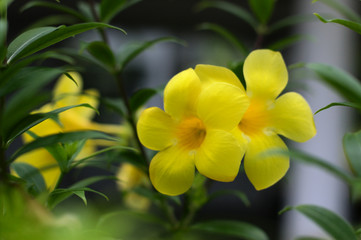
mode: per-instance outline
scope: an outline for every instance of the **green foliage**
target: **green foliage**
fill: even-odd
[[[252,240],[265,240],[269,239],[267,235],[259,228],[251,224],[244,222],[228,220],[211,220],[213,221],[200,222],[195,224],[191,226],[190,230],[195,230],[228,236],[236,237],[241,239]]]
[[[103,64],[111,71],[116,68],[116,62],[115,57],[112,52],[108,45],[103,42],[95,41],[97,42],[93,42],[86,44],[85,48],[94,58],[98,60],[100,64]]]
[[[158,93],[159,92],[155,89],[147,88],[143,89],[141,89],[134,93],[130,99],[130,106],[133,112],[135,112],[141,107],[145,105],[148,100]]]
[[[313,221],[318,225],[326,232],[335,239],[343,239],[356,240],[358,239],[351,225],[342,218],[329,210],[325,208],[317,206],[311,205],[301,205],[294,207],[287,207],[283,210],[281,212],[292,210],[296,210],[304,215]]]
[[[361,152],[361,131],[359,131],[355,133],[347,133],[344,135],[343,142],[343,147],[349,164],[352,170],[356,175],[357,177],[361,177],[361,164],[360,160]]]
[[[347,102],[335,102],[333,103],[332,103],[316,111],[315,114],[319,113],[320,112],[335,106],[342,106],[351,107],[356,109],[360,111],[361,111],[361,105],[357,103]]]
[[[118,14],[125,9],[141,1],[142,0],[121,0],[117,1],[109,0],[102,0],[100,6],[100,17],[103,22],[108,23]]]
[[[328,20],[320,16],[319,14],[315,13],[314,15],[318,17],[322,22],[327,23],[336,23],[344,26],[358,33],[359,34],[361,34],[361,23],[342,19],[332,19]]]
[[[15,162],[17,163],[12,164],[12,168],[13,168],[17,175],[26,181],[26,187],[30,193],[35,194],[33,195],[38,195],[43,192],[46,191],[46,185],[44,180],[39,170],[36,168],[26,163],[19,162]],[[55,166],[49,166],[49,168],[50,168]]]
[[[116,29],[125,33],[122,29],[107,24],[94,22],[92,23],[85,23],[73,25],[68,27],[62,26],[56,28],[50,27],[42,27],[44,28],[30,30],[22,34],[15,39],[9,46],[7,54],[7,63],[9,63],[28,56],[54,44],[73,36],[84,32],[90,30],[98,28],[104,28],[106,27]]]
[[[275,2],[274,0],[249,0],[249,4],[254,14],[262,24],[266,24],[271,16],[272,14]]]

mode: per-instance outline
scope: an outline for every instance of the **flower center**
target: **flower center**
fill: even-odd
[[[267,102],[263,100],[252,99],[249,107],[247,110],[238,126],[241,131],[248,136],[256,135],[265,130],[269,122],[269,118],[268,107]]]
[[[203,142],[206,135],[206,129],[202,121],[199,119],[195,117],[191,117],[184,119],[178,126],[176,132],[176,136],[178,140],[179,145],[184,148],[188,150],[197,149]]]

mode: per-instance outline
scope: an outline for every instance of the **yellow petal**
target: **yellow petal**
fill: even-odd
[[[57,105],[62,107],[76,104],[78,96],[74,96],[82,91],[83,83],[80,74],[79,74],[75,72],[69,72],[69,73],[75,81],[76,83],[65,75],[62,75],[57,82],[54,88],[54,100],[58,100]]]
[[[255,50],[249,54],[245,61],[243,70],[246,83],[247,87],[247,94],[252,97],[255,96],[264,98],[269,99],[275,99],[283,90],[287,84],[288,78],[288,74],[286,66],[282,57],[280,53],[269,50]]]
[[[155,150],[162,150],[169,146],[173,144],[175,124],[171,117],[166,113],[160,109],[155,107],[145,109],[142,113],[137,124],[137,132],[140,140],[143,145],[150,149]]]
[[[170,80],[165,88],[164,93],[164,107],[165,111],[169,114],[175,119],[180,120],[186,115],[193,115],[195,111],[195,104],[200,91],[201,85],[200,81],[193,69],[188,69],[181,72],[176,75]]]
[[[75,114],[81,118],[88,120],[92,119],[96,113],[96,112],[97,111],[93,110],[98,108],[99,104],[97,97],[99,96],[99,92],[95,89],[89,89],[84,91],[84,94],[79,95],[76,100],[76,102],[72,103],[75,105],[82,104],[86,103],[93,107],[95,109],[93,109],[86,107],[79,107],[73,108],[64,112],[66,114]]]
[[[230,133],[222,130],[209,130],[203,143],[199,150],[197,150],[195,157],[195,163],[198,171],[203,175],[207,177],[218,181],[227,182],[233,181],[236,176],[237,176],[242,158],[246,148],[246,145],[240,146],[237,141],[235,137]]]
[[[280,153],[273,152],[279,150],[287,150],[287,147],[283,141],[275,133],[269,136],[265,135],[261,135],[253,136],[250,141],[245,156],[244,163],[245,171],[249,179],[253,185],[257,190],[261,190],[267,188],[271,186],[280,180],[286,173],[289,167],[289,157],[285,156]]]
[[[40,170],[40,172],[42,175],[46,184],[48,190],[51,191],[54,189],[60,177],[61,172],[57,162],[47,150],[43,149],[37,149],[35,150],[30,152],[22,155],[20,157],[15,160],[15,162],[20,162],[29,164],[36,168]]]
[[[194,164],[194,156],[188,151],[183,151],[175,145],[156,154],[152,160],[149,168],[150,178],[153,185],[158,191],[164,194],[173,196],[182,194],[188,190],[191,186],[193,182],[195,169]]]
[[[237,76],[230,70],[224,67],[209,65],[200,64],[196,66],[195,71],[196,73],[199,77],[203,85],[204,84],[210,84],[216,82],[223,82],[231,84],[236,86],[242,90],[244,91],[244,88]]]
[[[276,132],[292,140],[300,142],[304,142],[312,138],[316,134],[316,130],[313,117],[313,114],[310,107],[306,101],[300,94],[294,92],[290,92],[281,96],[277,99],[275,103],[275,107],[271,111],[271,118],[272,124]]]
[[[52,119],[48,119],[36,125],[29,130],[37,135],[37,136],[42,137],[52,134],[55,134],[63,132],[62,128],[53,120]],[[25,143],[27,143],[33,140],[33,139],[30,135],[26,134],[23,134],[22,136]]]
[[[242,90],[238,88],[233,85],[226,83],[213,83],[207,87],[202,90],[198,100],[197,109],[197,113],[200,119],[203,121],[207,128],[217,128],[221,129],[230,130],[237,126],[249,105],[249,100]]]

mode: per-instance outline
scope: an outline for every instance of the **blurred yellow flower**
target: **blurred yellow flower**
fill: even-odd
[[[232,72],[222,68],[215,74],[209,74],[205,76],[199,75],[197,70],[188,69],[181,72],[171,79],[164,90],[164,111],[156,107],[147,108],[141,115],[137,125],[137,129],[140,140],[147,148],[158,151],[151,162],[149,171],[151,182],[159,192],[169,195],[178,195],[187,191],[192,185],[196,168],[203,175],[214,180],[226,182],[233,181],[238,173],[240,164],[245,150],[245,144],[239,144],[230,131],[237,126],[249,104],[245,91],[233,85],[240,84],[238,79]],[[216,81],[220,76],[225,82]]]
[[[136,192],[131,191],[135,188],[140,186],[147,187],[150,185],[148,177],[145,173],[138,168],[131,164],[127,163],[123,163],[120,167],[116,176],[119,180],[118,185],[121,190],[125,192],[123,200],[124,200],[125,205],[133,209],[142,210],[147,210],[151,203],[149,199],[136,193]]]
[[[247,93],[250,103],[250,105],[238,125],[233,131],[234,134],[241,143],[248,142],[247,149],[245,154],[244,165],[246,174],[256,189],[259,190],[269,187],[281,179],[286,173],[289,167],[289,157],[280,154],[272,153],[274,154],[264,152],[271,149],[278,149],[287,150],[287,147],[278,134],[282,135],[294,141],[303,142],[309,140],[316,134],[316,130],[311,109],[306,101],[300,94],[293,92],[286,93],[281,96],[278,96],[284,89],[288,81],[288,74],[286,66],[280,53],[269,50],[255,50],[246,58],[243,71],[246,83]],[[197,70],[211,76],[210,66],[205,65],[199,65]]]
[[[70,109],[59,114],[59,119],[63,126],[60,126],[51,119],[46,120],[30,129],[30,131],[41,137],[52,134],[74,131],[85,130],[95,130],[117,134],[121,133],[123,126],[104,124],[99,124],[91,121],[95,114],[95,110],[84,107],[78,107]],[[83,83],[80,75],[74,71],[70,73],[76,84],[65,75],[62,75],[57,82],[53,92],[53,97],[54,103],[50,103],[45,105],[35,112],[48,112],[62,107],[87,103],[94,108],[98,108],[98,102],[97,98],[99,95],[98,91],[94,89],[89,89],[82,92]],[[31,165],[39,169],[45,181],[47,187],[50,191],[54,189],[59,179],[61,173],[57,162],[48,151],[43,148],[40,148],[20,156],[15,162],[23,162]],[[95,151],[97,143],[93,140],[88,140],[76,158],[80,159],[89,155]],[[29,142],[34,139],[26,133],[22,136],[25,143]]]

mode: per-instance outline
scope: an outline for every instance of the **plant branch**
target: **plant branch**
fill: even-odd
[[[96,22],[101,22],[101,21],[98,14],[96,10],[96,8],[94,0],[89,0],[89,3],[92,14]],[[99,32],[103,41],[108,45],[109,45],[109,40],[103,28],[98,29]]]

